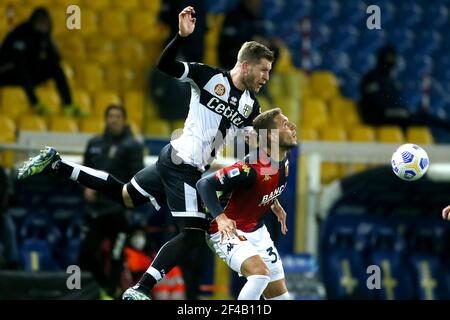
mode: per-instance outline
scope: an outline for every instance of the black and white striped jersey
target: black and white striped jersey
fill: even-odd
[[[202,170],[213,161],[217,154],[225,144],[231,142],[238,129],[251,130],[253,120],[260,112],[260,107],[254,95],[247,90],[241,91],[234,86],[229,72],[199,63],[183,62],[184,72],[178,80],[190,83],[191,89],[191,95],[189,111],[182,134],[170,142],[179,156],[184,162]]]

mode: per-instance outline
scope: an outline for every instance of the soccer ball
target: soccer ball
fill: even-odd
[[[414,144],[403,144],[393,153],[391,163],[393,171],[400,179],[408,181],[412,181],[420,179],[427,171],[429,166],[429,159],[426,151],[419,146]]]

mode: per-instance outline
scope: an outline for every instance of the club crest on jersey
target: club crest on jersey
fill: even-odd
[[[240,173],[240,172],[239,168],[235,168],[231,170],[230,170],[227,175],[228,175],[229,178],[232,178],[239,175]]]
[[[272,178],[268,175],[264,175],[263,181],[267,181],[271,179]]]
[[[215,85],[214,90],[215,94],[219,96],[223,96],[225,94],[226,90],[225,86],[222,84],[219,83]]]
[[[252,112],[253,110],[253,106],[251,106],[247,104],[245,104],[243,110],[243,116],[246,118],[248,118]]]
[[[247,176],[248,176],[250,172],[250,168],[247,164],[243,164],[242,167],[243,172],[245,172]]]

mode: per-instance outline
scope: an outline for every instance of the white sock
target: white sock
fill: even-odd
[[[240,300],[259,300],[264,290],[269,282],[270,278],[269,276],[259,275],[252,275],[247,277],[247,281],[241,290],[237,299]]]
[[[292,299],[288,291],[286,291],[286,292],[278,296],[276,296],[265,300],[292,300]]]

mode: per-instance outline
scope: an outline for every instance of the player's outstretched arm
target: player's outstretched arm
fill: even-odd
[[[189,6],[182,10],[179,15],[179,31],[175,38],[166,46],[161,55],[157,64],[157,68],[161,71],[170,76],[177,78],[181,78],[185,71],[185,67],[182,62],[176,60],[177,55],[180,47],[184,41],[184,38],[190,35],[194,31],[196,18],[193,18],[193,14],[195,14],[194,8]]]

